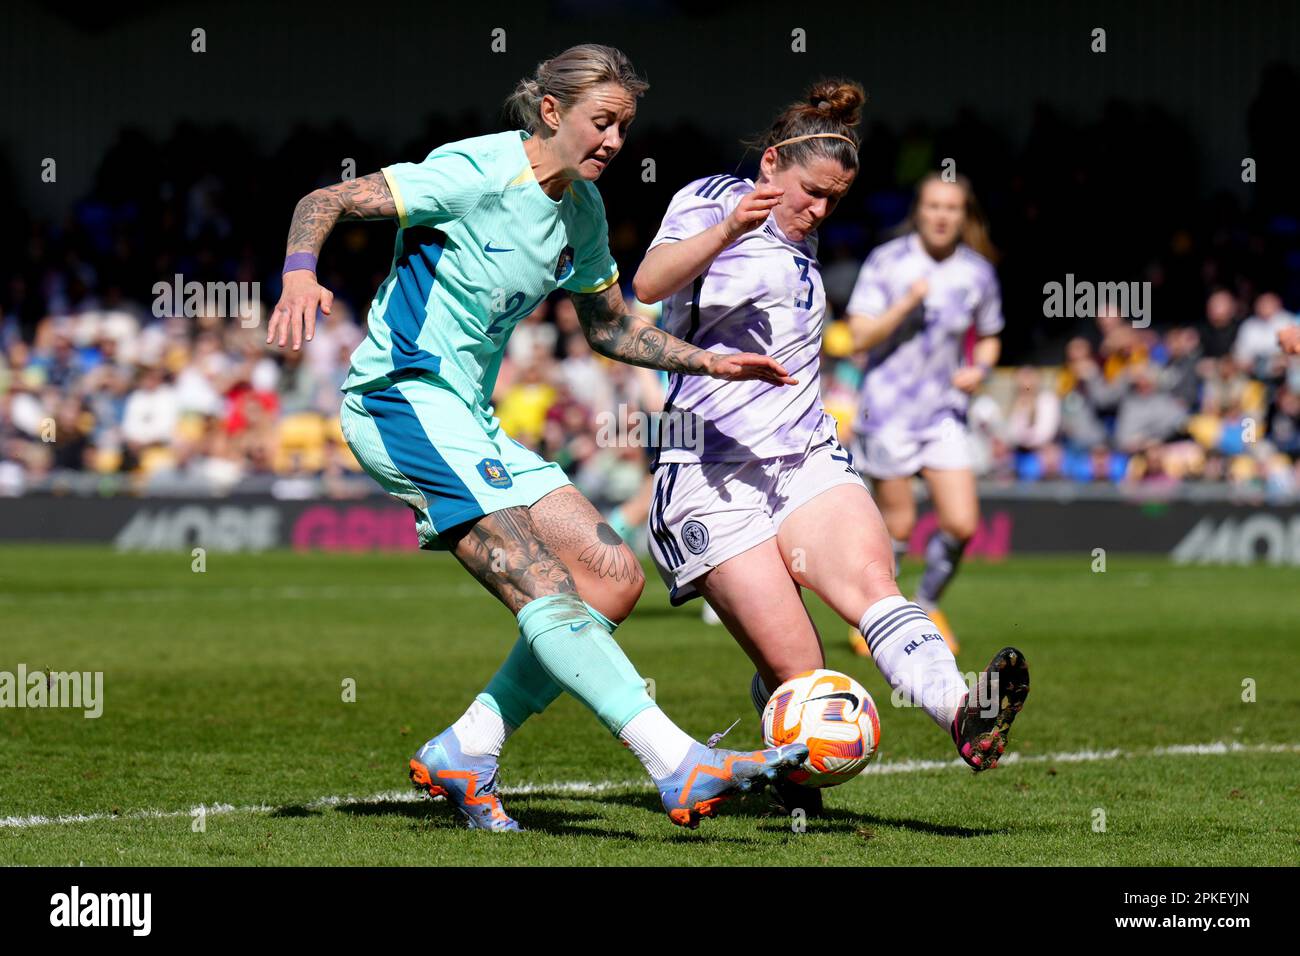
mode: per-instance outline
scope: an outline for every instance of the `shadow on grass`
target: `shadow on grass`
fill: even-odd
[[[447,802],[423,799],[416,801],[382,801],[367,803],[342,805],[334,808],[335,812],[342,813],[357,817],[398,817],[410,820],[414,831],[454,831],[466,829],[464,822]]]
[[[336,812],[362,817],[377,816],[399,816],[418,819],[443,815],[455,815],[453,810],[448,803],[424,799],[416,801],[382,801],[341,805],[334,808]]]
[[[526,830],[557,836],[586,836],[614,840],[635,840],[643,838],[644,834],[623,830],[609,829],[603,826],[603,818],[595,812],[554,810],[530,805],[522,812],[512,807],[511,812]],[[466,829],[464,822],[451,805],[443,801],[422,800],[417,802],[393,801],[348,805],[336,807],[337,812],[350,814],[359,817],[379,817],[390,816],[405,817],[439,829],[454,830]],[[543,794],[530,795],[530,800],[547,799]],[[593,826],[582,825],[589,821]]]
[[[677,826],[667,819],[661,800],[657,795],[649,793],[615,792],[595,794],[577,794],[567,793],[551,795],[542,792],[529,795],[529,800],[539,800],[569,802],[592,802],[641,809],[657,819],[650,826],[660,828],[659,832],[642,832],[626,835],[632,839],[640,840],[662,838],[693,839],[699,834],[708,832],[709,820],[703,821],[699,830],[693,831]],[[751,838],[707,833],[710,842],[743,846],[756,845],[762,841]],[[757,816],[761,814],[734,814],[733,809],[742,805],[734,800],[724,810],[724,815],[748,815]],[[613,832],[588,829],[577,831],[588,835],[603,836],[613,836]],[[517,817],[525,827],[536,811],[531,809],[528,813],[516,813]],[[556,815],[571,819],[579,814],[572,811],[560,811]],[[584,818],[594,818],[594,814],[583,814]]]
[[[856,833],[864,827],[874,826],[896,828],[918,833],[950,837],[971,838],[1005,832],[1004,828],[981,828],[950,825],[908,818],[888,817],[829,807],[821,815],[807,820],[807,832],[830,831]],[[769,794],[756,794],[743,798],[738,798],[727,802],[721,811],[721,815],[768,821],[783,829],[789,827],[789,816],[773,804]],[[595,795],[566,796],[565,799],[594,800],[643,808],[656,813],[663,813],[659,799],[652,794],[636,793],[610,793]]]
[[[674,825],[667,819],[659,799],[651,794],[620,794],[614,793],[583,795],[533,793],[527,799],[528,803],[515,799],[511,812],[525,829],[556,836],[581,836],[630,841],[694,839],[696,834]],[[564,802],[589,801],[599,804],[616,805],[644,809],[653,816],[649,831],[633,831],[612,829],[602,814],[581,810],[540,807],[537,802]],[[753,845],[758,842],[750,838],[708,834],[710,842],[743,846]],[[574,825],[580,821],[590,821],[590,826]]]
[[[949,837],[970,838],[1005,833],[1005,828],[978,828],[934,823],[930,821],[907,818],[887,817],[841,810],[828,809],[823,816],[808,822],[809,829],[824,828],[827,823],[834,829],[846,832],[856,832],[867,825],[902,829],[910,832]]]
[[[546,803],[592,803],[640,809],[659,819],[665,828],[660,837],[690,839],[695,835],[672,825],[665,818],[659,796],[644,792],[616,792],[585,794],[535,792],[512,802],[511,813],[525,829],[553,836],[583,836],[611,840],[643,840],[655,834],[610,828],[600,812],[547,807]],[[903,817],[892,817],[828,807],[821,816],[807,820],[807,832],[832,832],[861,835],[863,828],[881,827],[943,837],[970,838],[1007,832],[1005,828],[959,826]],[[333,810],[359,817],[403,817],[441,829],[453,830],[464,829],[463,821],[446,801],[386,801],[338,806]],[[767,824],[762,832],[769,836],[772,829],[788,830],[790,818],[773,803],[768,793],[730,800],[722,809],[723,816],[747,818]],[[269,814],[279,818],[319,818],[324,811],[291,804]],[[710,841],[748,846],[761,841],[752,838],[708,834]],[[707,819],[702,828],[709,829]]]
[[[533,806],[521,811],[512,811],[518,821],[526,830],[553,836],[582,836],[610,840],[633,841],[644,838],[644,834],[623,830],[608,829],[603,823],[603,818],[595,813],[554,810]],[[590,822],[590,826],[581,824]]]

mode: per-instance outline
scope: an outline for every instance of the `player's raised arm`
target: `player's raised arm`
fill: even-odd
[[[282,295],[271,315],[266,342],[270,344],[278,337],[278,346],[284,347],[291,334],[293,350],[299,350],[304,340],[313,338],[317,309],[329,315],[334,294],[318,284],[315,271],[317,258],[325,240],[339,219],[371,220],[398,218],[396,203],[382,172],[369,175],[316,190],[301,199],[295,207],[287,242]]]
[[[612,285],[605,290],[595,293],[574,293],[572,297],[586,337],[593,350],[612,359],[633,365],[692,375],[705,375],[734,381],[757,379],[783,385],[798,384],[781,365],[767,356],[750,353],[725,354],[699,348],[668,334],[651,323],[628,313],[619,286]]]
[[[906,293],[877,315],[849,313],[848,320],[853,339],[853,347],[855,351],[869,350],[887,339],[899,326],[905,318],[921,305],[928,290],[928,284],[925,279],[917,279]]]
[[[666,298],[690,283],[707,268],[721,251],[749,232],[761,226],[781,199],[784,190],[769,184],[759,184],[739,202],[735,209],[722,221],[684,240],[662,243],[649,250],[633,280],[633,287],[639,301],[653,303]]]

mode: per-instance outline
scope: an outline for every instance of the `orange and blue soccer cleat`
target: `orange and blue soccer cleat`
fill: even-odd
[[[961,757],[976,772],[995,768],[1008,743],[1011,724],[1023,706],[1029,691],[1029,671],[1022,652],[1013,647],[1006,647],[998,652],[980,677],[974,696],[969,691],[958,710],[951,728],[951,734]]]
[[[695,830],[702,818],[715,816],[721,804],[732,797],[744,793],[758,792],[790,771],[797,769],[808,757],[808,748],[800,743],[749,752],[711,749],[696,742],[678,769],[670,776],[654,781],[659,789],[664,807],[673,823]]]
[[[497,831],[519,831],[523,828],[505,812],[497,792],[498,761],[493,756],[474,756],[463,753],[453,730],[449,728],[426,743],[409,762],[409,777],[415,786],[433,797],[444,796],[465,820],[470,828]]]

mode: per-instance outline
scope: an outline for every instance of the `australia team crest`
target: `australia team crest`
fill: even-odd
[[[557,262],[555,273],[555,278],[557,282],[562,282],[569,277],[573,270],[574,264],[574,248],[571,246],[566,246],[561,253]]]
[[[479,473],[490,486],[498,488],[508,488],[512,486],[513,480],[504,466],[499,460],[491,458],[484,458],[477,466]]]

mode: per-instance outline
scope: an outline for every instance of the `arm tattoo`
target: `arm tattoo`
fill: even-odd
[[[574,295],[573,300],[588,342],[597,353],[628,364],[686,374],[707,374],[711,353],[668,334],[646,321],[627,314],[617,285],[599,293]]]
[[[317,254],[338,219],[366,220],[397,218],[396,204],[382,173],[374,173],[369,175],[316,190],[301,199],[295,208],[287,244],[287,253],[304,251]]]

